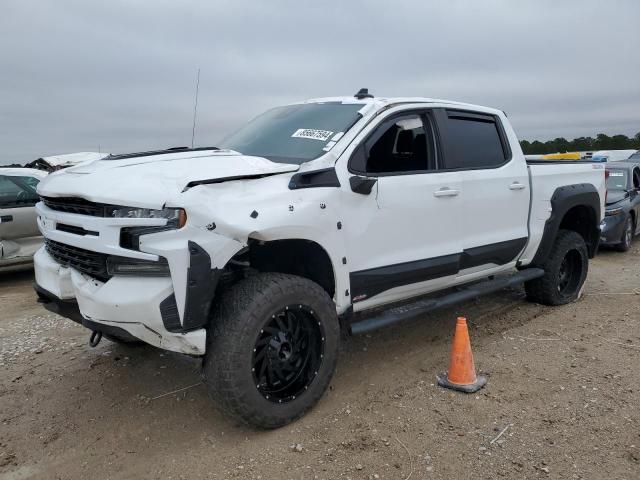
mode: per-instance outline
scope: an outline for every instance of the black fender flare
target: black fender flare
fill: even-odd
[[[186,298],[183,319],[181,323],[174,292],[160,303],[160,313],[165,329],[170,332],[185,332],[204,327],[208,323],[210,309],[222,271],[217,268],[212,268],[210,256],[202,247],[195,242],[189,240],[188,244],[190,263],[187,273]]]
[[[582,183],[558,187],[555,191],[550,201],[552,210],[550,217],[546,221],[539,247],[531,263],[533,265],[541,265],[548,256],[566,213],[575,207],[582,206],[586,207],[593,212],[591,224],[587,225],[585,241],[588,249],[589,258],[593,258],[597,251],[600,239],[600,223],[601,213],[600,194],[593,184]]]

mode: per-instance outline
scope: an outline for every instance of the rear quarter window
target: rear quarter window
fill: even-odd
[[[447,169],[463,169],[494,168],[503,165],[509,156],[508,147],[501,131],[501,127],[497,118],[490,115],[480,115],[469,113],[448,111],[446,121],[447,157],[445,161]]]

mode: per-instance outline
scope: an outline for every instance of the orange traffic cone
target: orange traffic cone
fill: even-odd
[[[449,368],[447,372],[437,376],[438,385],[467,393],[473,393],[480,389],[486,384],[487,380],[485,376],[477,376],[472,353],[467,325],[465,317],[458,317],[457,319],[450,359]]]

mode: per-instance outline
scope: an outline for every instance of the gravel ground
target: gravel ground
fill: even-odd
[[[584,297],[573,305],[555,308],[525,303],[521,289],[510,290],[370,335],[345,339],[331,390],[308,416],[278,431],[255,431],[229,422],[213,408],[200,381],[198,360],[148,347],[124,347],[105,340],[95,349],[89,348],[87,330],[41,309],[34,297],[31,271],[1,273],[0,277],[0,480],[36,478],[76,479],[137,478],[180,479],[370,479],[537,478],[640,479],[640,294],[640,250],[636,247],[626,254],[604,251],[592,262]],[[445,369],[456,315],[468,316],[477,367],[490,378],[486,388],[468,396],[434,386],[435,375]]]

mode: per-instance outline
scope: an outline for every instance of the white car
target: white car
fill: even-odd
[[[0,267],[22,264],[31,262],[34,253],[42,244],[43,240],[36,222],[35,205],[39,199],[36,190],[37,184],[48,174],[39,170],[24,168],[0,168]]]
[[[604,150],[593,152],[592,157],[592,161],[610,162],[625,161],[629,159],[632,155],[636,153],[636,150]]]
[[[32,162],[28,163],[26,167],[36,168],[47,172],[51,172],[103,158],[109,155],[108,153],[94,152],[78,152],[76,153],[66,154],[41,157]]]
[[[222,409],[239,420],[265,428],[279,427],[303,415],[324,393],[335,369],[341,325],[356,334],[395,323],[427,311],[523,282],[529,299],[554,306],[576,300],[587,274],[588,260],[597,250],[604,211],[605,166],[588,162],[526,161],[507,117],[498,109],[424,98],[375,98],[363,89],[356,96],[317,99],[276,108],[254,119],[216,148],[177,149],[114,156],[52,174],[39,187],[38,222],[47,244],[35,255],[36,290],[47,308],[72,318],[94,331],[94,342],[103,333],[118,341],[138,339],[161,348],[203,357],[204,381]]]

